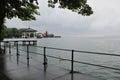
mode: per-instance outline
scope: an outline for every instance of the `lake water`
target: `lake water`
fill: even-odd
[[[95,37],[63,37],[61,38],[46,38],[38,39],[38,43],[37,46],[42,46],[58,48],[66,49],[77,50],[88,51],[99,52],[103,52],[111,54],[120,54],[120,38],[115,38]],[[74,70],[78,71],[82,73],[89,74],[89,75],[97,77],[102,79],[109,80],[120,80],[120,71],[116,70],[109,69],[105,68],[98,67],[82,64],[74,63]],[[75,52],[74,59],[78,61],[87,62],[97,64],[113,67],[118,68],[120,69],[120,57],[101,55],[89,54],[83,53],[79,53]],[[49,57],[48,58],[48,66],[49,68],[49,64],[53,64],[53,65],[57,66],[66,70],[70,70],[71,68],[71,63],[67,61],[54,59]],[[69,51],[61,51],[57,50],[47,49],[46,54],[49,55],[53,56],[67,59],[71,59],[71,52]],[[31,47],[30,46],[30,51],[37,53],[43,54],[43,48]],[[43,56],[34,54],[31,54],[32,59],[43,62]],[[25,50],[26,50],[25,46],[21,46],[20,49]]]

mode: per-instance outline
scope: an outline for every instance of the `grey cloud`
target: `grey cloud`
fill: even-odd
[[[43,31],[47,30],[52,33],[61,34],[79,34],[77,35],[86,34],[92,35],[94,34],[98,35],[109,34],[120,34],[120,16],[119,18],[120,10],[119,11],[120,4],[119,6],[120,1],[118,0],[88,0],[88,5],[89,3],[92,7],[94,11],[94,14],[90,16],[87,17],[79,15],[78,14],[68,10],[60,9],[56,8],[52,9],[53,8],[48,8],[47,4],[47,0],[39,0],[40,5],[39,3],[40,8],[39,10],[41,14],[41,16],[37,16],[37,20],[36,21],[32,21],[30,22],[26,21],[24,22],[17,19],[9,20],[5,21],[8,22],[5,24],[9,27],[27,27],[29,26],[42,32],[45,32]]]

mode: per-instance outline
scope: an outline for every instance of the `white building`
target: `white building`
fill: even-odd
[[[23,28],[21,29],[23,33],[22,34],[22,38],[36,38],[36,32],[38,31],[31,28]]]

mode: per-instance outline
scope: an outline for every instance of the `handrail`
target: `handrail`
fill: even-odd
[[[89,65],[100,67],[112,69],[116,70],[120,70],[119,68],[110,67],[97,64],[90,63],[77,61],[73,60],[73,61],[69,59],[62,58],[54,56],[48,55],[45,56],[49,57],[62,60],[75,62],[78,63]],[[71,51],[76,52],[80,52],[82,51],[72,50],[60,49],[56,48],[46,47],[40,46],[41,48],[52,49],[60,50]],[[45,55],[43,54],[37,53],[35,52],[29,51],[29,53],[41,55]],[[115,55],[111,54],[113,55],[110,54],[110,56],[114,55],[112,56],[118,56],[116,55]],[[19,49],[20,50],[26,52],[25,50]],[[104,53],[103,53],[100,55],[104,55]],[[36,45],[35,47],[37,47]],[[105,55],[107,55],[106,53]],[[89,53],[89,52],[88,51],[88,53]],[[90,51],[90,53],[91,53],[91,52]],[[109,54],[108,53],[108,55],[109,55]]]
[[[99,52],[87,51],[75,50],[74,51],[75,52],[79,52],[83,53],[92,54],[103,55],[116,56],[120,56],[119,54],[112,54],[104,52]],[[45,48],[49,49],[61,50],[66,51],[71,51],[73,50],[68,49],[56,48],[51,47],[47,47]],[[44,48],[43,46],[33,46],[36,47]]]
[[[29,46],[31,45],[27,45],[27,50],[26,51],[18,48],[18,45],[16,45],[16,52],[18,55],[18,50],[22,51],[27,52],[27,58],[29,61],[29,53],[41,55],[45,56],[44,57],[44,63],[42,64],[46,65],[47,63],[46,61],[46,57],[49,57],[57,59],[61,59],[67,61],[71,61],[71,73],[75,72],[74,71],[73,69],[74,69],[73,65],[75,64],[73,64],[74,62],[79,63],[89,65],[100,67],[111,69],[118,70],[120,70],[120,68],[118,68],[107,66],[96,64],[86,62],[78,61],[74,60],[74,57],[75,53],[74,52],[86,53],[93,54],[103,55],[116,56],[120,56],[119,54],[111,54],[107,53],[95,52],[84,51],[76,50],[65,49],[57,48],[50,47],[38,46],[33,46],[31,47],[43,48],[43,54],[42,54],[35,52],[29,51]],[[71,59],[67,59],[54,56],[48,55],[46,53],[46,49],[60,50],[65,51],[69,51],[73,54],[71,54]],[[11,49],[11,47],[8,48]],[[5,48],[5,45],[4,46]]]
[[[70,49],[66,49],[56,48],[50,47],[46,47],[48,49],[52,49],[59,50],[68,51],[72,51]],[[33,47],[44,48],[43,46],[42,46],[35,46]]]

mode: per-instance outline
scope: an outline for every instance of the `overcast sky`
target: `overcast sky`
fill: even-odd
[[[40,32],[45,32],[46,30],[50,33],[53,33],[57,35],[63,35],[80,36],[98,36],[115,35],[120,35],[120,8],[120,0],[88,0],[88,4],[93,8],[94,14],[90,16],[84,16],[78,15],[78,14],[73,12],[66,9],[53,8],[49,8],[47,5],[47,0],[38,0],[39,2],[39,7],[40,7],[39,11],[41,15],[40,16],[36,16],[36,21],[22,21],[18,19],[7,20],[6,23],[7,27],[25,28],[28,28],[29,26],[34,29],[37,29],[39,33]]]

